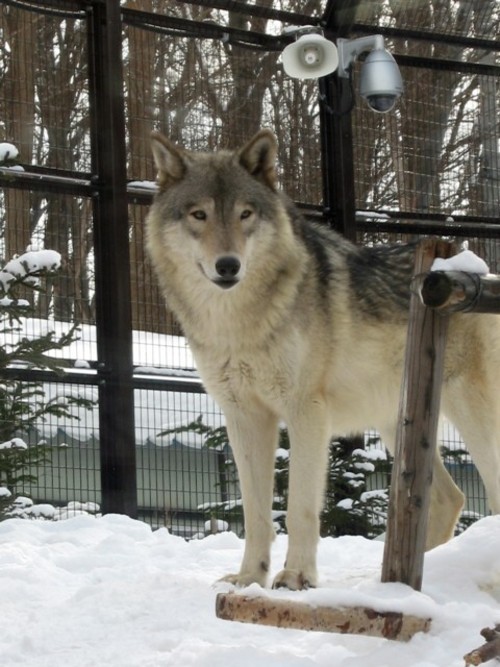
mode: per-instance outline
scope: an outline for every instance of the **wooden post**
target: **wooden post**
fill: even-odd
[[[401,392],[394,464],[391,485],[387,530],[382,571],[382,582],[403,582],[417,590],[421,590],[433,466],[435,454],[444,355],[448,317],[422,305],[419,294],[413,293],[411,299],[404,372]],[[455,253],[453,244],[437,239],[425,239],[418,247],[415,260],[415,276],[429,271],[436,256],[446,258]]]

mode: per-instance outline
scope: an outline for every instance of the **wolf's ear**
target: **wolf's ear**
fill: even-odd
[[[151,146],[155,164],[158,170],[158,185],[163,189],[182,179],[186,170],[186,160],[185,155],[182,150],[169,141],[164,135],[159,132],[151,132]]]
[[[250,174],[262,182],[267,186],[274,190],[276,187],[277,178],[275,168],[277,153],[277,143],[274,135],[269,129],[263,129],[256,134],[238,153],[239,162]]]

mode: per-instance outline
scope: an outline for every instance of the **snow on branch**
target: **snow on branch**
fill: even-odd
[[[29,251],[8,261],[0,272],[0,292],[5,294],[9,292],[15,284],[22,282],[24,283],[31,278],[35,279],[33,284],[37,284],[36,279],[40,276],[54,273],[60,269],[61,265],[61,256],[57,251],[51,250],[38,250],[34,251]]]
[[[7,142],[0,142],[0,163],[9,161],[10,160],[15,160],[18,156],[19,153],[17,147],[11,143]]]

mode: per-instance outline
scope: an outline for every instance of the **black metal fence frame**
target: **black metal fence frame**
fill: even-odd
[[[178,378],[136,376],[133,369],[128,216],[127,205],[132,202],[148,203],[150,196],[127,189],[125,123],[122,52],[122,25],[128,24],[169,34],[218,39],[224,34],[227,40],[267,50],[282,50],[292,37],[258,34],[205,23],[198,23],[121,7],[119,0],[68,0],[64,9],[49,0],[37,0],[36,4],[23,0],[1,0],[4,4],[59,16],[87,19],[88,33],[92,174],[70,173],[29,165],[24,172],[0,171],[0,186],[53,191],[92,198],[95,257],[98,362],[92,372],[69,371],[62,379],[49,372],[20,370],[10,371],[18,378],[32,381],[69,382],[97,386],[99,391],[99,420],[102,496],[102,511],[137,516],[136,448],[134,430],[134,389],[159,389],[198,393],[203,391],[200,382]],[[317,212],[330,225],[352,239],[363,231],[472,235],[480,232],[494,238],[500,237],[500,217],[485,220],[469,216],[455,216],[453,227],[445,223],[445,216],[399,211],[382,220],[356,221],[354,191],[353,146],[350,114],[337,114],[335,123],[331,122],[331,113],[345,108],[350,94],[334,74],[319,80],[319,92],[327,104],[322,105],[320,118],[324,200],[324,207]],[[319,24],[330,38],[371,32],[370,26],[354,24],[356,0],[330,0],[320,19],[231,1],[231,10],[298,24]],[[397,57],[398,63],[415,67],[456,69],[460,71],[500,76],[500,66],[439,61],[429,58]],[[432,40],[499,50],[499,43],[447,35],[433,35]],[[430,39],[429,34],[419,31],[397,30],[375,26],[372,31],[390,36]],[[227,3],[222,0],[198,0],[195,4],[227,9]]]

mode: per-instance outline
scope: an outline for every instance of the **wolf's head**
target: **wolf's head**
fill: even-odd
[[[149,247],[151,254],[155,255],[155,244],[163,245],[171,258],[175,253],[175,262],[188,264],[189,268],[219,288],[230,289],[243,279],[252,263],[252,251],[257,239],[267,240],[268,261],[272,261],[272,247],[277,233],[276,220],[283,216],[283,204],[276,191],[275,159],[277,151],[275,137],[270,130],[261,130],[241,150],[212,153],[192,153],[176,146],[159,133],[152,133],[152,150],[158,173],[159,192],[156,196],[148,222],[150,229]]]

